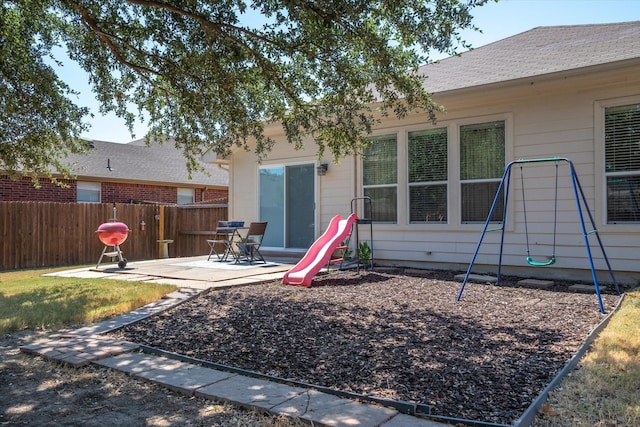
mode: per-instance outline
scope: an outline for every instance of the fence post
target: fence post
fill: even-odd
[[[159,221],[158,242],[158,258],[162,258],[163,256],[163,249],[162,245],[159,241],[165,240],[164,239],[164,223],[165,219],[164,210],[164,205],[160,204],[162,205],[159,205]]]

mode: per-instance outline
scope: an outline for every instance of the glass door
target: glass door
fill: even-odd
[[[301,165],[275,166],[259,168],[259,213],[261,221],[268,221],[268,227],[262,244],[269,247],[296,248],[306,249],[313,243],[315,234],[315,164],[303,164]]]

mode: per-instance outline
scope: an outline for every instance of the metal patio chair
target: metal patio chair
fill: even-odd
[[[266,264],[266,262],[259,250],[262,244],[267,225],[267,222],[251,222],[247,233],[240,243],[236,243],[240,250],[240,257],[237,259],[242,259],[248,261],[252,264],[253,262],[260,261]]]
[[[209,255],[207,260],[208,262],[214,253],[220,262],[226,260],[229,254],[230,246],[230,239],[235,229],[229,226],[229,221],[218,221],[215,234],[214,239],[207,239],[206,241],[210,247]]]

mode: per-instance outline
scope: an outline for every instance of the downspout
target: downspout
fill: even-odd
[[[230,166],[230,161],[227,163],[217,163],[218,168],[228,173],[228,177],[227,200],[227,219],[232,219],[232,210],[233,212],[232,206],[233,206],[231,198],[232,197],[233,175],[233,170]]]
[[[357,153],[356,155],[355,153],[353,156],[353,172],[352,177],[353,183],[352,181],[353,189],[353,194],[352,198],[354,198],[359,197],[358,190],[358,166],[359,162]]]
[[[317,183],[317,193],[316,200],[314,203],[314,208],[316,221],[314,233],[314,239],[316,239],[320,236],[323,226],[321,222],[322,218],[321,214],[322,208],[322,176],[320,176],[316,173],[314,173],[315,178]],[[318,167],[321,163],[317,163],[314,167],[314,172],[316,172]]]

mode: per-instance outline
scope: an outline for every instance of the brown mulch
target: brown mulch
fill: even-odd
[[[434,415],[501,423],[513,423],[573,355],[589,333],[602,320],[595,293],[568,293],[566,283],[557,284],[551,291],[516,286],[514,279],[503,279],[501,286],[467,283],[461,301],[455,301],[461,284],[453,279],[454,273],[429,271],[414,274],[375,271],[362,273],[342,272],[317,277],[309,289],[272,283],[212,292],[113,333],[121,338],[199,359],[220,363],[279,377],[389,399],[409,401],[431,406]],[[619,299],[615,294],[603,294],[606,311],[611,311]]]

